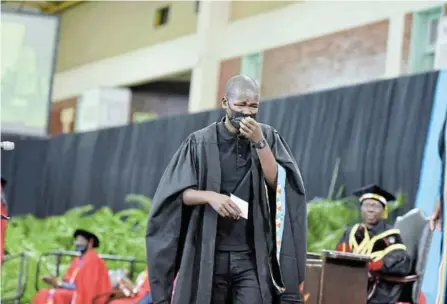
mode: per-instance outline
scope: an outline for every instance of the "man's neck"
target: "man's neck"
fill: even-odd
[[[364,223],[364,224],[367,228],[369,230],[377,226],[381,221],[378,221],[378,222],[371,224],[373,223]]]
[[[237,134],[239,131],[231,124],[230,120],[226,117],[224,123],[224,124],[228,131],[234,134]]]

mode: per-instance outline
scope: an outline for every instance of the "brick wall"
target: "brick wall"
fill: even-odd
[[[331,34],[306,41],[296,43],[264,51],[264,57],[261,87],[262,99],[301,93],[374,80],[383,75],[385,71],[386,49],[387,43],[389,22],[385,20],[371,24]]]
[[[234,58],[223,61],[221,61],[220,66],[220,71],[218,89],[218,93],[216,97],[216,107],[221,107],[221,100],[224,94],[225,90],[226,82],[227,82],[229,78],[240,73],[241,65],[241,57],[236,57],[238,58]]]
[[[412,21],[412,15],[413,14],[409,13],[405,15],[404,32],[402,51],[402,56],[401,73],[405,75],[409,73],[408,66],[408,62],[410,50],[411,37]]]

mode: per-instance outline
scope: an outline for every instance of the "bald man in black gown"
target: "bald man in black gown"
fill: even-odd
[[[226,114],[222,120],[192,134],[186,139],[174,156],[164,174],[154,197],[147,229],[147,253],[151,287],[154,304],[189,304],[224,304],[228,303],[243,304],[304,303],[298,286],[304,281],[305,270],[307,229],[304,187],[298,167],[286,143],[272,127],[256,122],[256,115],[260,106],[258,88],[255,81],[246,76],[238,75],[228,81],[222,104]],[[232,198],[232,194],[248,203],[248,218],[242,217],[241,208]],[[176,278],[175,291],[172,283]]]

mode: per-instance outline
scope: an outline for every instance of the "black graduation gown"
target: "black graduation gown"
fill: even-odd
[[[405,276],[409,274],[411,270],[411,259],[404,247],[399,231],[392,226],[381,221],[371,228],[366,230],[370,239],[372,253],[382,257],[375,261],[370,263],[370,272],[376,272],[384,275],[395,276]],[[395,284],[381,281],[375,286],[375,282],[371,281],[368,287],[368,294],[370,295],[367,304],[392,304],[397,303],[404,286],[401,284]],[[347,229],[338,243],[337,248],[338,251],[351,252],[359,253],[352,246],[354,236],[356,244],[361,244],[365,237],[365,227],[362,225],[356,225]],[[384,250],[390,250],[387,254]],[[376,240],[372,239],[376,236]]]
[[[146,235],[147,257],[151,290],[154,304],[170,304],[174,279],[178,273],[172,304],[209,304],[211,299],[217,220],[218,214],[209,205],[187,206],[182,203],[182,192],[189,188],[221,192],[221,167],[217,143],[217,124],[215,123],[190,135],[174,155],[161,179],[152,203]],[[285,191],[287,211],[285,217],[283,237],[280,255],[280,272],[275,253],[276,245],[274,238],[274,209],[275,192],[270,190],[267,196],[265,181],[255,149],[252,149],[252,170],[254,202],[259,202],[253,204],[254,242],[258,277],[264,304],[279,303],[302,303],[302,296],[298,286],[304,281],[305,275],[307,228],[307,217],[304,186],[298,167],[287,145],[275,130],[269,126],[261,124],[264,135],[277,161],[285,170],[287,175]],[[272,292],[272,276],[285,287],[285,291],[279,297],[276,292]]]

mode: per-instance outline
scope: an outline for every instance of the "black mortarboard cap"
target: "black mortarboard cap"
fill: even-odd
[[[365,199],[375,199],[380,202],[384,205],[387,205],[387,202],[396,200],[396,197],[392,194],[375,184],[371,185],[369,185],[354,191],[353,194],[359,197],[361,202]]]
[[[78,229],[74,232],[73,237],[74,238],[75,238],[80,235],[81,236],[82,236],[89,240],[93,240],[93,247],[95,248],[99,247],[100,242],[98,237],[94,234],[86,230],[80,229]]]

